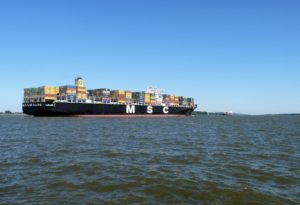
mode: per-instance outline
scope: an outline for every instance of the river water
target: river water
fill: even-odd
[[[300,116],[198,116],[194,117],[145,119],[141,118],[120,119],[82,118],[39,118],[2,115],[0,121],[0,204],[214,204],[238,204],[299,204],[300,200]]]

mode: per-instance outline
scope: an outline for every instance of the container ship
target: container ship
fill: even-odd
[[[135,92],[128,90],[112,90],[105,88],[87,90],[81,77],[75,78],[75,85],[53,86],[44,86],[24,89],[24,96],[22,105],[23,113],[35,116],[67,116],[90,117],[161,117],[184,116],[190,116],[191,114],[197,106],[194,102],[194,98],[165,94],[164,95],[162,90],[154,87],[148,87],[145,91]]]

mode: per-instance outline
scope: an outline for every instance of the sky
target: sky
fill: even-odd
[[[150,85],[160,87],[167,93],[194,97],[199,110],[213,112],[231,110],[238,113],[259,114],[292,113],[300,113],[300,1],[296,0],[212,0],[208,1],[194,0],[74,0],[26,0],[28,1],[0,0],[0,73],[2,84],[2,91],[0,103],[0,110],[22,111],[23,88],[50,85],[58,86],[74,83],[74,77],[81,76],[85,81],[85,85],[88,89],[104,87],[114,89],[144,90]]]

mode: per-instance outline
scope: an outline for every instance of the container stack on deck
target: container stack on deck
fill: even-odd
[[[34,88],[25,88],[24,91],[24,102],[50,102],[56,100],[56,97],[59,92],[59,88],[58,87],[50,86],[40,86],[42,87]]]
[[[24,102],[38,102],[38,88],[25,88],[24,91]]]
[[[175,95],[174,94],[174,98],[173,105],[178,106],[179,104],[179,97]]]
[[[75,102],[76,100],[76,86],[70,85],[63,85],[65,86],[60,86],[59,89],[59,95],[57,97],[58,100],[71,102]]]
[[[79,77],[75,79],[75,85],[67,85],[58,87],[52,86],[43,86],[36,88],[24,88],[24,102],[53,102],[57,100],[65,102],[85,102],[102,103],[106,103],[133,104],[159,105],[174,106],[187,106],[194,107],[194,99],[181,96],[172,95],[166,94],[162,95],[162,90],[153,87],[149,87],[146,91],[138,92],[134,92],[127,90],[112,90],[105,88],[88,90],[88,93],[84,86],[83,79]]]
[[[138,104],[144,104],[144,99],[145,101],[144,96],[144,92],[133,92],[132,95],[133,103]]]
[[[125,102],[128,104],[132,103],[132,92],[128,90],[126,90],[125,93]]]
[[[170,95],[166,94],[164,95],[163,96],[163,103],[167,105],[170,105],[171,102]]]
[[[196,104],[194,104],[194,99],[192,98],[187,98],[187,105],[191,107],[192,107]]]
[[[126,100],[125,95],[125,91],[123,90],[114,90],[112,91],[111,92],[111,98],[112,102],[123,103],[125,103],[125,98]]]
[[[101,89],[101,98],[103,99],[101,99],[103,103],[110,103],[111,101],[111,93],[110,89]]]
[[[183,97],[184,96],[180,96],[178,97],[179,101],[179,105],[182,106],[187,106],[187,98]]]
[[[144,99],[144,103],[146,104],[150,104],[151,102],[150,97],[150,93],[144,92],[143,91]]]
[[[56,97],[59,92],[59,87],[49,86],[42,86],[40,87],[39,88],[39,92],[41,99],[43,102],[52,101],[56,100]]]
[[[94,102],[98,102],[109,103],[111,102],[111,93],[110,89],[105,88],[102,88],[98,89],[88,90],[88,99]]]
[[[151,93],[150,96],[150,103],[151,105],[155,105],[156,103],[156,98],[155,94]]]

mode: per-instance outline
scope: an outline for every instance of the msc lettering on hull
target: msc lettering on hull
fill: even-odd
[[[148,114],[152,114],[153,112],[153,107],[152,106],[148,106],[147,108],[147,112]]]
[[[169,111],[169,108],[168,107],[165,107],[164,106],[163,111],[166,115]]]
[[[134,114],[135,112],[135,106],[133,105],[127,105],[126,108],[126,113],[129,114]]]
[[[135,114],[135,106],[133,105],[126,105],[126,113],[129,114]],[[151,106],[147,106],[147,112],[148,114],[152,114],[153,112],[153,107]],[[169,112],[169,107],[162,107],[162,111],[164,114],[168,114]]]

